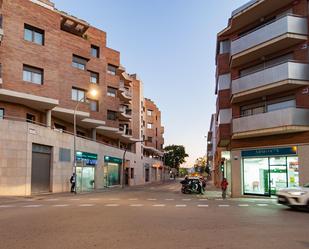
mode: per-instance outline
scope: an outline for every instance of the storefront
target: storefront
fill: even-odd
[[[291,147],[261,149],[241,151],[242,165],[242,178],[243,194],[248,195],[259,195],[268,196],[275,195],[277,190],[282,188],[299,186],[299,170],[297,150],[296,145]]]
[[[97,154],[90,153],[84,152],[78,152],[80,151],[76,152],[76,161],[77,165],[76,166],[77,186],[77,191],[80,192],[87,191],[91,191],[94,189],[95,169],[96,168],[98,159]]]
[[[104,159],[104,167],[105,185],[106,187],[111,186],[120,185],[120,178],[122,162],[122,159],[114,157],[109,156],[105,156]]]

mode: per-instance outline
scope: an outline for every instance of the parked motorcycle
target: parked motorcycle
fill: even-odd
[[[180,182],[182,185],[181,192],[184,194],[202,194],[205,190],[202,183],[199,179],[195,178],[188,178]]]

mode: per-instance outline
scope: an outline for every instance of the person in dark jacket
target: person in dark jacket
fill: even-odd
[[[222,183],[221,181],[222,196],[223,199],[226,199],[226,194],[228,183],[226,178],[223,178]]]
[[[76,193],[76,175],[77,174],[73,173],[70,179],[71,187],[71,193]]]

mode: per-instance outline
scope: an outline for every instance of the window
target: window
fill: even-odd
[[[59,161],[62,162],[70,162],[71,160],[71,150],[69,149],[63,148],[59,148]]]
[[[54,123],[54,125],[55,129],[62,130],[62,131],[66,130],[66,127],[60,124],[56,123]]]
[[[107,119],[109,120],[113,120],[114,122],[117,118],[117,113],[115,111],[107,110]]]
[[[117,89],[112,87],[107,87],[107,96],[113,97],[117,97],[116,96]]]
[[[86,65],[88,60],[79,56],[73,55],[72,60],[72,66],[79,69],[84,70],[86,69]]]
[[[242,106],[241,109],[241,116],[246,116],[255,115],[260,113],[264,113],[265,111],[265,104],[263,103],[259,103],[255,104],[246,106]]]
[[[100,51],[99,47],[95,46],[96,45],[91,45],[91,56],[98,58],[99,58]]]
[[[220,46],[219,49],[219,54],[220,54],[230,53],[230,40],[223,40],[225,41],[220,41],[219,46]]]
[[[148,142],[152,143],[152,137],[148,137],[147,140]]]
[[[130,168],[131,172],[130,175],[131,179],[134,179],[134,168]]]
[[[152,112],[154,111],[148,109],[147,112],[147,116],[152,116]]]
[[[40,45],[44,45],[44,30],[42,30],[38,28],[31,26],[27,24],[25,24],[24,27],[24,39],[27,41],[35,43]]]
[[[97,100],[89,100],[90,108],[90,110],[94,112],[98,112],[99,108],[99,105]]]
[[[3,17],[1,13],[0,15],[0,29],[4,28],[3,27]],[[0,5],[1,7],[1,3]],[[1,1],[0,0],[0,2],[1,2]]]
[[[96,84],[100,83],[99,82],[99,74],[94,72],[90,72],[90,82]]]
[[[4,109],[5,108],[0,108],[0,119],[3,119],[5,114]]]
[[[295,99],[291,99],[289,100],[281,101],[276,103],[272,103],[267,105],[267,112],[276,111],[276,110],[285,109],[290,107],[294,107],[296,106],[296,102]]]
[[[153,124],[151,123],[147,123],[147,129],[152,129],[153,128]]]
[[[43,83],[43,69],[37,68],[31,66],[25,65],[23,65],[23,80],[29,82],[36,84],[42,85]]]
[[[81,102],[85,102],[85,90],[74,88],[72,88],[72,100]]]
[[[32,114],[27,113],[26,116],[26,121],[30,123],[34,123],[35,121],[35,116]]]
[[[116,75],[117,67],[113,65],[109,64],[108,63],[107,72],[112,75]]]

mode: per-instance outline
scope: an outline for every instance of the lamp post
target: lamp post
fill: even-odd
[[[123,189],[125,186],[125,158],[127,150],[127,146],[126,145],[123,155],[121,170],[121,185]],[[139,141],[135,141],[132,143],[130,144],[135,144],[139,142],[143,143],[144,141],[145,140],[141,140]]]
[[[78,99],[74,109],[73,118],[73,130],[74,128],[73,133],[74,131],[73,140],[73,172],[75,176],[75,187],[74,191],[76,195],[77,192],[77,175],[76,168],[77,164],[76,147],[76,127],[76,114],[78,107],[80,103],[86,101],[86,97],[85,94],[82,98]],[[89,92],[92,97],[95,97],[97,94],[97,90],[93,89],[89,91]]]

